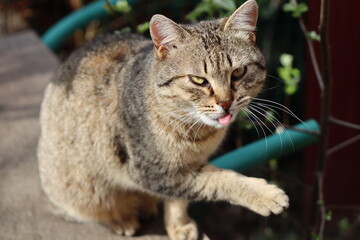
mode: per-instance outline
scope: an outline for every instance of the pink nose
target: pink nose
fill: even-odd
[[[221,101],[217,103],[219,105],[226,111],[229,109],[232,103],[232,101]]]

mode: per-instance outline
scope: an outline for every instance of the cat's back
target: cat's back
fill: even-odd
[[[72,84],[76,81],[85,81],[87,85],[98,84],[103,81],[110,82],[112,78],[124,68],[131,63],[135,56],[140,53],[147,52],[151,49],[151,41],[139,35],[123,33],[115,33],[98,36],[94,39],[72,53],[70,57],[66,60],[58,70],[51,82],[56,85],[61,85],[65,87],[69,90],[73,88]]]
[[[58,174],[60,178],[69,174],[66,169],[79,168],[79,164],[86,164],[83,159],[94,164],[101,161],[103,157],[110,161],[114,154],[114,136],[121,126],[119,115],[119,101],[122,85],[127,80],[126,75],[134,61],[140,55],[149,53],[152,48],[151,42],[140,36],[128,34],[112,34],[98,37],[77,50],[60,66],[46,89],[42,104],[40,117],[41,127],[41,136],[39,141],[38,152],[41,178],[51,180],[50,175]],[[83,176],[77,171],[76,175]]]

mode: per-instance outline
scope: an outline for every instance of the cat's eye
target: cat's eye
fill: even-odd
[[[204,86],[202,85],[206,85],[208,83],[206,79],[200,77],[194,76],[189,76],[190,79],[194,84]]]
[[[234,81],[240,80],[240,79],[244,77],[247,71],[247,66],[243,66],[245,67],[241,67],[234,70],[231,75],[231,80]]]

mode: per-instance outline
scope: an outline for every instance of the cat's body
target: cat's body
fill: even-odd
[[[281,212],[288,204],[287,196],[279,189],[261,179],[249,178],[231,171],[218,169],[206,162],[222,141],[231,120],[261,89],[265,78],[264,58],[255,46],[253,33],[247,29],[238,30],[233,26],[239,14],[249,14],[246,8],[257,8],[255,1],[250,0],[229,19],[204,22],[191,26],[180,26],[162,16],[155,15],[150,24],[152,41],[133,35],[110,35],[98,39],[76,51],[61,67],[46,90],[41,113],[42,132],[38,150],[40,174],[43,188],[52,203],[77,220],[92,220],[107,224],[117,232],[131,235],[139,228],[138,217],[153,215],[156,211],[157,199],[165,199],[165,223],[171,239],[197,239],[196,226],[186,213],[187,200],[226,201],[247,207],[263,215]]]

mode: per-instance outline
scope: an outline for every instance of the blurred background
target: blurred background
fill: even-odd
[[[295,239],[360,239],[360,155],[358,151],[360,147],[359,129],[360,121],[360,74],[358,65],[360,53],[360,28],[356,27],[360,22],[357,11],[360,7],[359,1],[343,1],[329,0],[328,43],[330,53],[331,98],[325,105],[330,106],[330,115],[335,119],[340,119],[354,125],[344,124],[330,124],[324,164],[319,167],[319,143],[303,150],[271,160],[266,164],[245,172],[249,176],[262,177],[280,186],[289,194],[291,207],[283,214],[266,218],[261,217],[245,209],[221,203],[194,204],[190,213],[198,220],[200,229],[208,234],[211,239],[283,239],[290,240]],[[286,130],[289,126],[299,123],[298,119],[288,112],[287,107],[301,120],[314,119],[321,123],[321,108],[324,106],[313,60],[319,65],[320,74],[324,75],[319,26],[321,1],[257,0],[260,8],[257,32],[257,43],[267,59],[268,76],[267,83],[261,98],[283,105],[272,104],[271,108],[263,109],[253,117],[242,114],[232,129],[219,155],[257,140],[273,133]],[[186,23],[229,15],[245,1],[239,0],[171,0],[151,1],[147,0],[129,1],[103,1],[102,7],[108,12],[108,17],[99,19],[95,18],[83,27],[78,29],[68,38],[55,47],[48,46],[60,61],[64,61],[72,51],[97,35],[107,32],[122,31],[131,31],[148,36],[148,21],[154,13],[161,13],[177,22]],[[33,30],[40,37],[62,18],[94,2],[89,0],[0,0],[0,40],[26,30]],[[321,187],[317,177],[321,173]],[[309,43],[310,51],[314,50],[314,55],[309,55]]]

